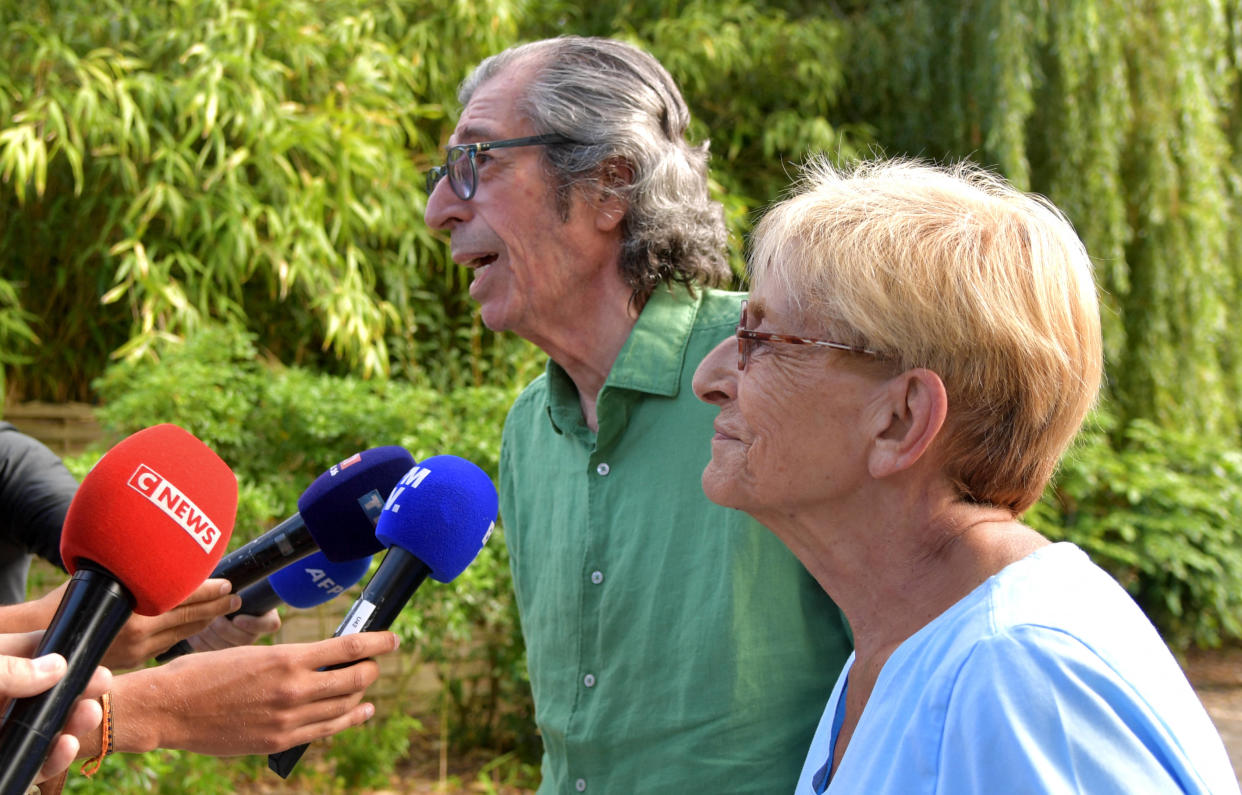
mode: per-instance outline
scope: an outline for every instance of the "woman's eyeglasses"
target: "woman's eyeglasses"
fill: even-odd
[[[756,341],[796,344],[815,345],[850,352],[876,356],[882,356],[880,352],[872,349],[831,341],[758,331],[747,328],[747,311],[748,301],[744,300],[741,305],[740,319],[736,332],[738,343],[738,370],[745,370]]]
[[[475,162],[478,153],[496,149],[542,145],[573,144],[578,142],[556,133],[545,134],[495,141],[455,145],[447,148],[446,162],[442,165],[433,167],[426,173],[426,189],[429,196],[439,181],[447,175],[452,191],[463,201],[468,201],[474,196],[477,189],[477,171]]]

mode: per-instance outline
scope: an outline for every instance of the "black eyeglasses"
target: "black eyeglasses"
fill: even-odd
[[[474,196],[477,189],[477,181],[476,158],[478,153],[496,149],[542,145],[573,144],[578,142],[559,134],[552,133],[495,141],[455,145],[447,148],[446,160],[444,164],[430,169],[426,176],[426,190],[430,196],[438,182],[447,175],[453,192],[463,201],[468,201]]]
[[[772,342],[792,344],[806,344],[826,347],[844,351],[882,357],[881,352],[872,349],[831,341],[758,331],[747,328],[747,311],[748,301],[744,300],[741,305],[740,319],[736,332],[738,343],[738,370],[745,370],[756,341]]]

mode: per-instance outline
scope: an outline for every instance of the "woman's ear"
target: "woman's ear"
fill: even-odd
[[[619,225],[628,210],[628,202],[622,197],[624,189],[633,182],[633,167],[621,157],[613,157],[604,162],[601,167],[599,189],[595,199],[597,215],[596,227],[601,231],[611,231]]]
[[[939,376],[933,371],[923,368],[916,368],[902,373],[882,385],[884,392],[877,410],[885,412],[877,418],[877,431],[868,460],[869,471],[873,478],[881,478],[909,469],[924,455],[943,428],[947,414],[947,392]]]

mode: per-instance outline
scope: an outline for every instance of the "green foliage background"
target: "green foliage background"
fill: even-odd
[[[478,59],[518,41],[564,33],[615,35],[652,50],[681,84],[694,114],[694,137],[712,140],[712,193],[725,204],[738,274],[751,224],[813,151],[844,160],[879,154],[974,160],[1055,201],[1073,220],[1095,260],[1104,306],[1108,375],[1104,405],[1029,521],[1050,536],[1080,543],[1127,586],[1174,646],[1213,645],[1242,637],[1240,433],[1242,265],[1242,0],[842,0],[830,5],[804,0],[603,0],[599,2],[467,0],[0,0],[0,370],[7,398],[99,402],[101,419],[114,438],[158,421],[179,422],[215,447],[241,477],[238,543],[288,514],[308,480],[349,452],[378,444],[405,444],[417,458],[445,451],[470,457],[493,472],[504,409],[543,362],[530,345],[483,329],[465,291],[469,278],[422,222],[422,174],[453,127],[456,83]],[[399,630],[443,673],[457,741],[535,752],[503,544],[494,542],[461,581],[435,591],[433,609],[403,618]]]

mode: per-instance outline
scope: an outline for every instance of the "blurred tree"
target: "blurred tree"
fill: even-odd
[[[846,80],[851,87],[841,120],[872,124],[884,152],[942,159],[969,157],[1006,175],[1021,187],[1048,195],[1075,223],[1097,265],[1098,280],[1104,291],[1110,394],[1118,406],[1117,442],[1135,418],[1237,438],[1242,360],[1238,359],[1242,240],[1238,232],[1240,134],[1238,116],[1242,2],[1166,0],[897,0],[850,3],[844,10],[852,33]]]
[[[177,0],[4,2],[0,2],[0,257],[0,328],[7,357],[25,353],[30,365],[9,370],[9,390],[28,398],[84,399],[110,357],[141,357],[161,337],[183,338],[209,319],[258,330],[267,349],[280,360],[366,374],[419,370],[422,361],[469,348],[473,328],[460,274],[421,222],[423,171],[440,144],[445,111],[467,66],[513,38],[512,7],[508,0],[446,5],[418,0],[377,4],[360,0],[253,0]]]
[[[588,4],[559,1],[542,4],[522,28],[523,39],[570,33],[615,36],[647,49],[662,62],[680,86],[692,113],[692,139],[711,141],[713,196],[724,204],[732,237],[734,270],[741,275],[745,237],[764,207],[787,190],[796,165],[815,152],[827,152],[836,160],[854,159],[870,145],[867,123],[841,124],[839,111],[847,94],[844,60],[849,33],[844,21],[814,3],[761,0],[693,0],[671,3],[660,0],[605,0]]]

